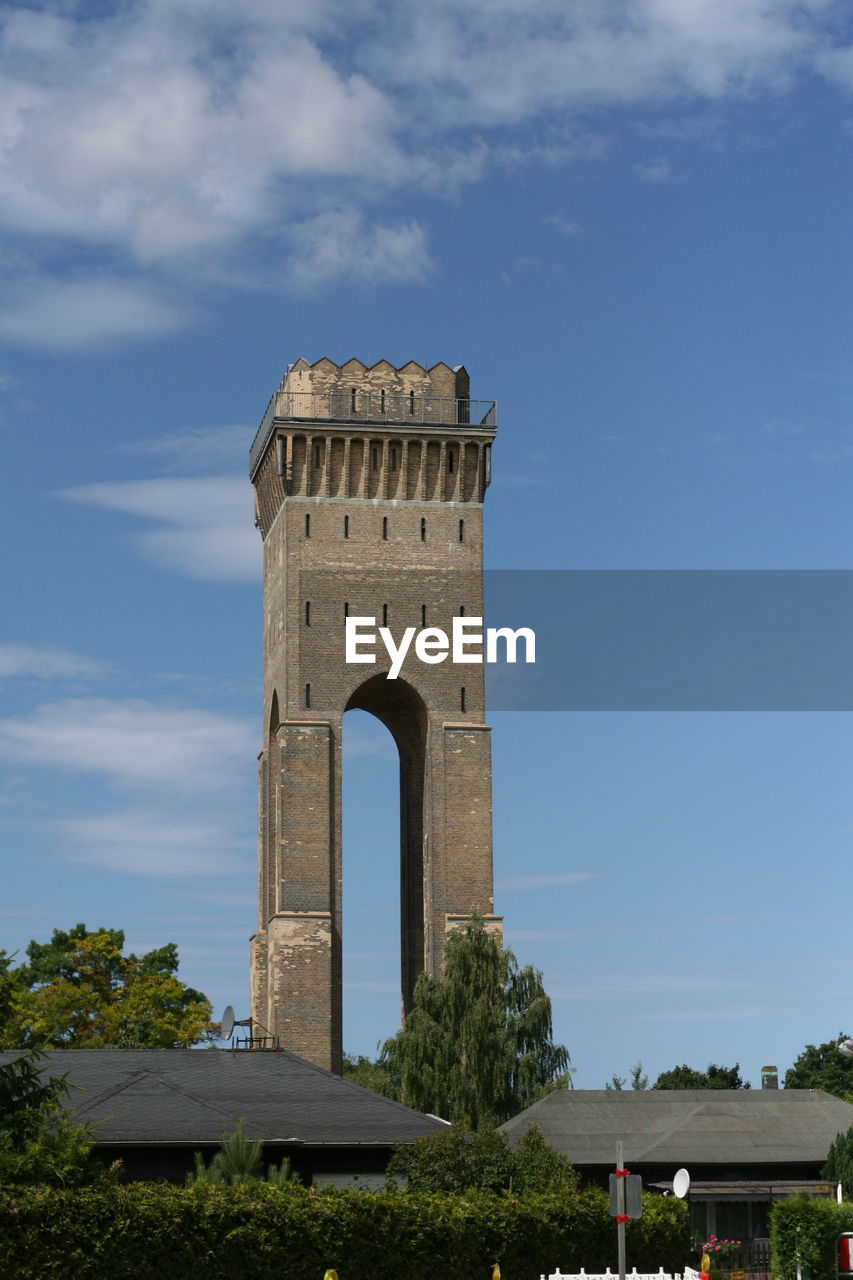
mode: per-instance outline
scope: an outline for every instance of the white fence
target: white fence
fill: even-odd
[[[685,1268],[683,1273],[666,1273],[662,1268],[656,1273],[639,1273],[635,1268],[631,1271],[626,1273],[626,1280],[699,1280],[699,1273],[691,1268]],[[618,1280],[618,1272],[612,1272],[608,1267],[604,1273],[588,1273],[583,1269],[577,1273],[562,1273],[558,1268],[548,1276],[541,1275],[539,1280]]]

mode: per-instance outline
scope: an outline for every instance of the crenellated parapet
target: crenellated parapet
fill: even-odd
[[[250,472],[256,489],[258,525],[265,537],[286,497],[423,502],[482,503],[491,476],[490,450],[498,421],[495,401],[470,400],[468,372],[461,366],[453,368],[441,362],[428,369],[412,361],[398,368],[383,360],[369,367],[354,358],[340,366],[325,358],[311,364],[301,358],[290,366],[270,401],[250,452]]]

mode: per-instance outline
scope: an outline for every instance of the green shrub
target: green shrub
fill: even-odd
[[[771,1217],[771,1243],[774,1280],[796,1280],[798,1259],[803,1270],[808,1269],[812,1280],[834,1280],[836,1272],[836,1243],[838,1235],[843,1231],[853,1230],[853,1204],[844,1203],[839,1206],[835,1201],[799,1196],[774,1204]]]
[[[235,1187],[198,1186],[190,1188],[144,1183],[59,1190],[38,1187],[20,1195],[0,1191],[0,1274],[27,1280],[72,1277],[77,1280],[245,1280],[278,1275],[284,1280],[320,1280],[327,1268],[334,1266],[342,1280],[398,1280],[402,1273],[433,1275],[445,1280],[486,1280],[496,1258],[508,1280],[534,1280],[558,1266],[565,1271],[597,1270],[616,1266],[616,1231],[604,1192],[596,1190],[536,1196],[344,1192],[328,1189],[317,1192],[293,1185],[273,1186],[259,1182]],[[628,1227],[628,1263],[642,1271],[679,1269],[684,1263],[685,1213],[680,1201],[647,1197],[644,1218]]]

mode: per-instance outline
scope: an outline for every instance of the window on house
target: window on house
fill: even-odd
[[[466,690],[464,686],[460,689],[460,701],[461,711],[464,712],[466,711]]]
[[[420,525],[420,536],[422,542],[426,540],[426,518],[421,518]]]
[[[384,389],[380,393],[380,412],[384,417],[386,405],[386,393]]]
[[[351,392],[351,413],[356,413],[356,389],[352,387]]]
[[[411,416],[414,416],[415,410],[415,394],[413,390],[409,394],[409,411]]]
[[[344,515],[344,533],[343,535],[346,540],[350,536],[349,529],[349,515]]]
[[[387,628],[388,622],[388,607],[387,603],[383,604],[382,616],[383,620],[382,625]]]
[[[388,518],[383,516],[382,523],[382,536],[383,540],[387,540],[388,536]]]
[[[319,468],[321,465],[321,448],[319,444],[315,444],[314,451],[314,462],[315,468]]]
[[[378,456],[378,448],[373,446],[372,451],[372,468],[375,472],[379,467]]]
[[[306,708],[311,708],[311,687],[310,683],[306,683],[305,688],[305,704]]]
[[[452,451],[448,451],[448,472],[452,474],[454,471],[454,454]]]
[[[310,601],[305,601],[305,625],[310,627],[311,623],[311,605]]]
[[[344,619],[348,618],[349,614],[349,603],[345,601],[344,606]]]
[[[426,606],[422,604],[421,613],[421,623],[422,627],[426,627]]]
[[[459,532],[458,536],[459,538],[459,542],[464,542],[464,519],[459,519]]]
[[[310,531],[310,514],[306,514],[305,519],[305,537],[308,538],[311,536]]]
[[[391,447],[391,470],[396,472],[397,468],[397,451],[396,447]]]
[[[457,616],[465,616],[465,607],[464,605],[460,605],[459,611],[459,615]]]

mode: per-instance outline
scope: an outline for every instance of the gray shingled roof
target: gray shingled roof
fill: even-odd
[[[625,1162],[664,1164],[761,1164],[822,1163],[835,1136],[853,1125],[853,1106],[821,1090],[652,1090],[646,1091],[566,1090],[553,1092],[502,1126],[511,1140],[520,1138],[531,1124],[539,1126],[547,1142],[579,1166],[613,1165],[616,1141],[623,1140]]]
[[[245,1118],[247,1136],[269,1143],[296,1140],[307,1145],[384,1146],[407,1142],[444,1128],[443,1123],[338,1077],[286,1051],[162,1050],[48,1050],[41,1069],[52,1076],[67,1074],[71,1087],[67,1104],[75,1120],[92,1125],[98,1144],[217,1144],[224,1132],[232,1131],[238,1119]],[[19,1055],[9,1051],[0,1053],[0,1065]]]

